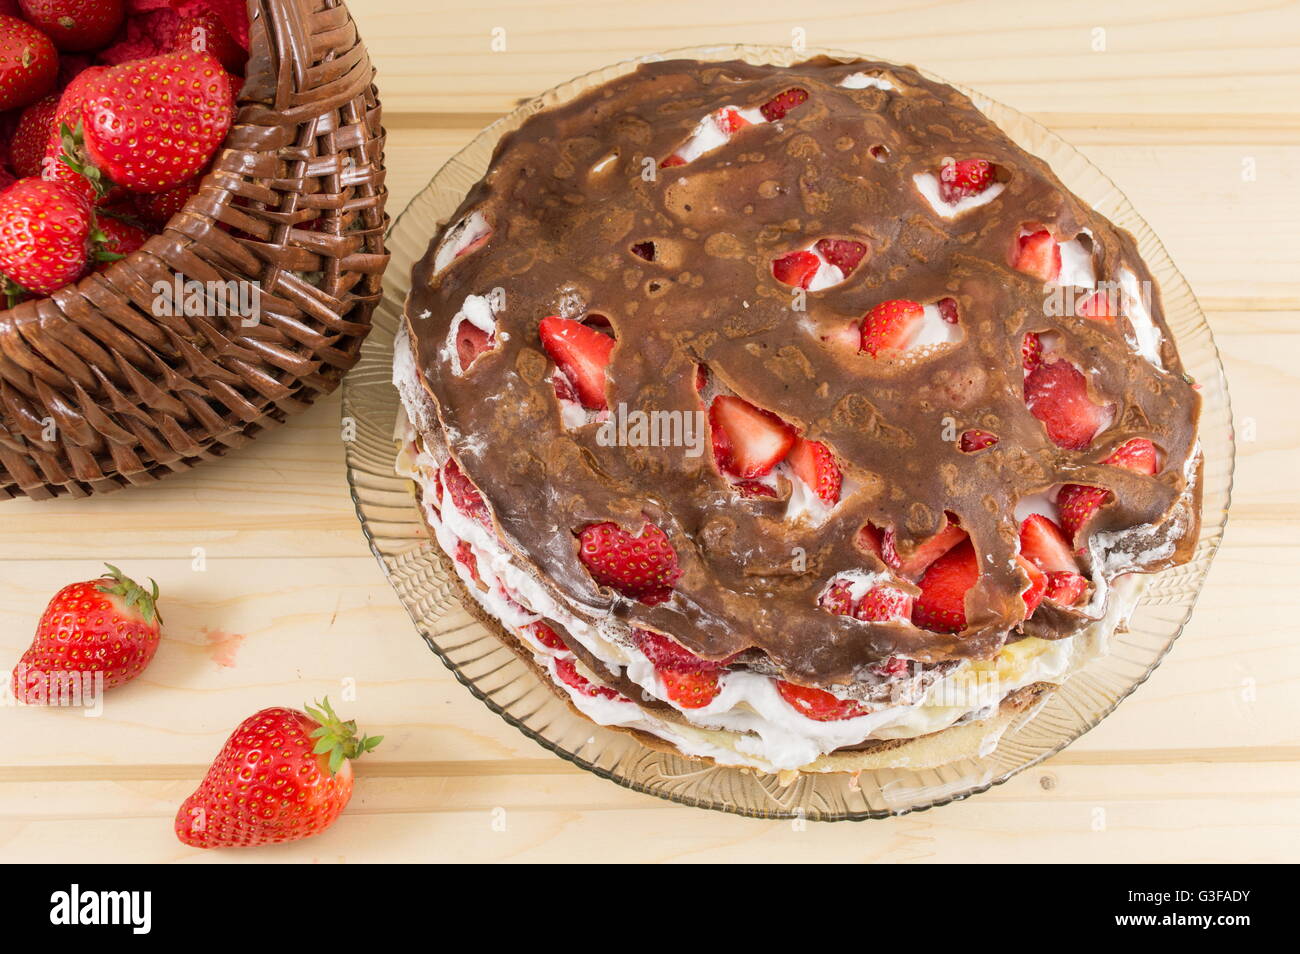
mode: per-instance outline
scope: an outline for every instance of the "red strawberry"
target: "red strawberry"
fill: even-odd
[[[1020,553],[1038,568],[1050,572],[1078,572],[1078,566],[1068,541],[1062,530],[1054,521],[1042,514],[1031,514],[1022,523],[1020,531]]]
[[[669,168],[687,165],[686,159],[675,153],[669,156],[659,163],[660,168]]]
[[[939,189],[941,198],[948,203],[955,203],[964,198],[980,194],[988,188],[995,180],[995,170],[993,165],[986,160],[978,159],[966,159],[944,164],[941,168]]]
[[[109,71],[106,67],[90,67],[70,82],[61,95],[49,129],[42,166],[42,177],[68,185],[93,204],[102,204],[110,199],[112,184],[105,181],[101,172],[86,161],[81,124],[81,109],[97,78]]]
[[[861,551],[871,553],[883,560],[883,535],[880,529],[870,523],[866,523],[860,529],[854,544]]]
[[[867,249],[866,245],[856,241],[836,239],[822,239],[817,242],[815,247],[818,253],[830,264],[838,268],[846,277],[855,270],[865,256]]]
[[[915,335],[923,320],[924,313],[921,304],[908,300],[890,300],[877,305],[866,315],[862,326],[861,349],[874,357],[884,352],[896,350],[904,350]]]
[[[912,613],[912,622],[922,628],[938,632],[958,632],[965,628],[966,622],[964,599],[967,592],[978,580],[979,568],[973,546],[967,540],[943,555],[928,568],[918,583],[921,593],[915,602]]]
[[[306,706],[306,712],[281,707],[264,709],[243,721],[230,736],[197,789],[183,803],[175,816],[175,834],[185,844],[199,848],[255,846],[293,841],[319,834],[331,826],[351,799],[354,780],[351,760],[375,749],[383,737],[357,737],[356,722],[339,720],[326,698],[316,707]]]
[[[949,324],[958,324],[959,320],[958,307],[956,300],[950,297],[945,297],[936,302],[936,306],[942,319]]]
[[[243,74],[247,58],[246,54],[215,13],[206,12],[182,18],[176,27],[172,49],[209,53],[221,62],[224,68],[233,74]]]
[[[23,290],[39,295],[48,295],[81,277],[89,266],[92,215],[90,206],[71,189],[59,183],[29,178],[19,181],[0,194],[0,274],[9,280],[5,292],[15,299]]]
[[[831,584],[822,594],[819,601],[819,606],[834,615],[852,615],[854,608],[854,603],[850,583],[845,580],[840,580]]]
[[[56,48],[49,38],[34,26],[13,16],[0,15],[0,111],[27,107],[50,93],[56,83],[58,68],[58,56]]]
[[[102,48],[112,40],[125,19],[125,0],[19,0],[27,20],[43,31],[60,51],[87,51]]]
[[[96,57],[99,62],[113,66],[146,59],[171,52],[171,44],[181,17],[170,5],[150,0],[154,9],[139,10],[136,0],[132,0],[124,28],[113,45],[99,52]]]
[[[93,238],[96,246],[95,258],[98,263],[96,270],[101,271],[114,262],[124,258],[142,247],[150,237],[149,233],[135,225],[107,215],[101,215],[98,219],[98,229]]]
[[[539,327],[539,333],[543,347],[548,355],[569,379],[575,388],[584,407],[593,410],[607,409],[607,400],[605,396],[606,372],[616,342],[613,337],[603,334],[575,320],[550,316],[543,319]]]
[[[164,192],[149,194],[137,194],[133,196],[133,203],[140,216],[151,225],[160,230],[177,214],[181,211],[191,198],[199,192],[203,179],[203,174]]]
[[[494,345],[494,336],[483,330],[468,320],[462,320],[457,328],[456,337],[456,344],[458,359],[462,373],[466,372],[480,355],[492,349]]]
[[[1041,363],[1043,351],[1041,341],[1038,335],[1034,333],[1027,333],[1024,337],[1022,343],[1022,365],[1025,372],[1033,371]]]
[[[832,694],[816,688],[797,685],[783,680],[777,680],[776,685],[779,693],[788,704],[807,718],[819,721],[835,721],[852,718],[868,714],[870,710],[853,700],[840,699]]]
[[[1114,294],[1100,289],[1076,304],[1076,315],[1104,322],[1111,322],[1119,314]]]
[[[477,558],[469,541],[461,540],[457,544],[455,556],[456,561],[465,567],[471,578],[476,584],[483,583],[477,567]]]
[[[1104,488],[1075,484],[1065,484],[1057,495],[1057,505],[1063,527],[1070,540],[1075,540],[1079,531],[1098,509],[1110,500],[1110,492]],[[1103,463],[1147,475],[1154,475],[1158,468],[1157,452],[1153,443],[1145,438],[1135,438],[1118,447]]]
[[[1017,556],[1017,563],[1030,579],[1029,587],[1022,593],[1022,598],[1026,606],[1026,618],[1032,616],[1042,601],[1048,586],[1048,576],[1040,569],[1022,556]]]
[[[794,251],[772,261],[772,271],[775,278],[784,284],[806,289],[820,267],[821,263],[817,256],[809,251]]]
[[[1153,475],[1157,472],[1157,455],[1155,446],[1150,440],[1143,438],[1135,438],[1126,442],[1114,451],[1103,463],[1135,472],[1140,474]]]
[[[880,622],[910,618],[914,599],[903,591],[887,586],[876,586],[866,593],[858,602],[853,612],[854,617],[859,620]]]
[[[567,646],[555,631],[545,623],[540,621],[530,624],[525,628],[544,646],[550,649],[562,652],[568,652]]]
[[[713,450],[718,467],[738,477],[749,479],[765,475],[788,454],[796,439],[796,431],[774,414],[756,407],[738,397],[721,395],[714,398],[709,411]]]
[[[715,118],[718,125],[728,136],[732,135],[752,124],[743,117],[739,112],[733,109],[724,109],[718,111]]]
[[[487,526],[491,526],[487,507],[478,489],[463,472],[454,459],[449,458],[442,471],[442,480],[456,510]]]
[[[733,486],[740,492],[742,497],[749,498],[757,498],[762,497],[775,498],[777,495],[775,490],[771,487],[758,481],[738,481]]]
[[[797,438],[791,448],[787,459],[796,476],[813,491],[824,504],[833,505],[839,501],[842,481],[842,474],[829,449],[820,442]]]
[[[647,523],[640,534],[634,536],[611,521],[587,526],[579,532],[579,557],[597,584],[608,587],[650,606],[670,599],[672,588],[682,574],[676,554],[664,532],[653,524]]]
[[[1053,282],[1058,278],[1061,266],[1061,255],[1059,246],[1050,232],[1044,229],[1019,238],[1013,265],[1016,269],[1031,275],[1045,282]]]
[[[907,659],[902,657],[894,656],[889,658],[886,662],[870,667],[872,672],[882,676],[896,676],[904,674],[908,671],[909,664]]]
[[[1048,435],[1054,444],[1067,449],[1078,450],[1088,447],[1099,430],[1107,424],[1109,419],[1108,409],[1094,403],[1088,395],[1086,379],[1080,371],[1067,361],[1059,360],[1038,364],[1026,377],[1024,387],[1024,399],[1031,413],[1045,425]]]
[[[723,662],[706,660],[694,654],[671,638],[652,631],[637,629],[633,634],[637,646],[658,671],[672,671],[717,670],[725,667]]]
[[[807,91],[797,88],[791,88],[779,94],[760,107],[760,112],[767,121],[775,122],[781,119],[790,111],[805,102],[808,98]]]
[[[720,692],[719,678],[716,670],[697,669],[682,671],[674,670],[658,671],[659,677],[664,684],[667,697],[683,709],[701,708],[708,705]]]
[[[156,583],[147,591],[110,564],[107,573],[101,578],[64,587],[53,597],[39,621],[33,641],[14,670],[11,684],[14,695],[32,706],[59,701],[62,680],[58,674],[102,674],[104,688],[118,688],[141,674],[151,661],[159,645],[161,620],[156,607],[158,592]]]
[[[995,434],[979,429],[973,429],[961,433],[959,447],[963,453],[972,453],[996,445],[999,439]]]
[[[1111,492],[1103,488],[1074,484],[1065,484],[1059,491],[1056,501],[1061,525],[1070,540],[1075,540],[1080,530],[1098,509],[1108,501]]]
[[[1088,583],[1087,579],[1078,573],[1066,572],[1049,572],[1047,576],[1045,598],[1064,606],[1071,606],[1076,604],[1087,589]]]
[[[41,177],[43,160],[54,116],[58,106],[58,97],[50,96],[24,109],[11,142],[11,164],[18,178]]]
[[[883,560],[903,576],[910,579],[918,576],[943,555],[967,539],[968,535],[957,523],[951,515],[945,514],[945,524],[937,533],[919,544],[915,548],[905,559],[898,554],[895,545],[895,535],[892,529],[885,531],[882,542]]]
[[[232,125],[234,114],[234,87],[219,61],[209,54],[184,51],[115,66],[93,78],[81,109],[86,155],[105,177],[132,192],[154,193],[169,190],[195,177],[208,165]]]
[[[568,657],[555,659],[556,672],[561,681],[585,695],[591,697],[601,697],[611,699],[623,698],[620,693],[608,687],[597,685],[578,672],[575,661]]]

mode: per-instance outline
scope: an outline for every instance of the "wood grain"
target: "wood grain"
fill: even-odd
[[[1111,717],[1052,761],[968,802],[860,828],[753,821],[674,806],[588,775],[544,751],[475,701],[424,647],[365,546],[346,488],[337,396],[231,458],[140,492],[91,501],[8,502],[0,510],[0,660],[16,659],[48,597],[63,583],[92,575],[106,558],[163,584],[168,637],[146,675],[106,700],[102,715],[0,706],[7,754],[0,761],[0,860],[233,862],[492,860],[982,862],[1040,857],[1081,861],[1261,861],[1294,859],[1300,849],[1300,414],[1300,177],[1300,8],[1295,3],[1161,2],[1027,7],[1019,3],[831,2],[733,4],[677,1],[596,6],[574,0],[502,0],[437,10],[412,0],[352,4],[382,75],[393,211],[399,211],[447,158],[518,100],[588,70],[641,53],[721,40],[788,44],[798,28],[809,46],[837,46],[913,62],[1030,113],[1077,145],[1123,189],[1163,240],[1206,308],[1227,368],[1237,426],[1238,456],[1232,521],[1192,621],[1165,664]],[[327,692],[387,743],[358,767],[357,795],[339,825],[316,840],[250,853],[192,852],[171,836],[170,818],[235,723],[263,705],[293,704]],[[506,52],[490,51],[493,27],[505,28]],[[1106,51],[1093,52],[1094,28],[1105,30]],[[458,612],[449,625],[476,625]]]

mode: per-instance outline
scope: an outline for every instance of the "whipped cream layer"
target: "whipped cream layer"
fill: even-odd
[[[1131,612],[1142,589],[1138,577],[1127,577],[1114,589],[1105,615],[1074,636],[1052,641],[1029,637],[1007,646],[991,661],[964,660],[916,694],[899,690],[886,703],[871,703],[865,716],[829,721],[810,719],[783,699],[772,676],[731,668],[720,673],[720,693],[705,707],[685,710],[673,701],[650,660],[636,647],[630,627],[611,616],[593,618],[587,606],[578,607],[542,581],[519,561],[492,529],[457,509],[451,496],[434,477],[448,460],[446,448],[420,446],[431,432],[412,423],[428,416],[404,328],[397,340],[394,378],[406,411],[398,422],[398,472],[419,485],[424,519],[468,591],[485,612],[532,651],[535,661],[583,714],[600,725],[640,730],[670,743],[686,755],[710,758],[722,765],[745,766],[771,772],[806,768],[823,755],[872,740],[911,739],[992,716],[1005,695],[1038,682],[1059,683],[1072,671],[1104,651],[1108,636]],[[556,666],[564,659],[595,686],[602,680],[567,653],[542,644],[528,627],[544,618],[555,621],[611,672],[636,684],[645,700],[672,707],[683,722],[666,719],[632,699],[593,694],[562,680]],[[473,571],[463,556],[466,549],[473,555]]]

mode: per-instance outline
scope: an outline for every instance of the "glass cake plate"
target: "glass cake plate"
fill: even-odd
[[[1139,250],[1160,284],[1167,317],[1184,363],[1202,388],[1203,522],[1192,562],[1152,576],[1126,631],[1112,636],[1109,653],[1069,677],[1041,708],[1015,722],[992,752],[932,769],[864,771],[856,778],[841,774],[802,776],[783,786],[777,776],[747,769],[715,767],[647,748],[625,733],[600,727],[579,716],[549,690],[531,668],[480,625],[446,624],[458,600],[419,518],[409,482],[395,474],[394,426],[400,402],[390,380],[394,337],[414,266],[438,229],[487,170],[497,140],[533,114],[632,70],[641,62],[680,57],[787,65],[818,54],[854,59],[846,52],[737,45],[678,50],[621,63],[576,79],[540,95],[485,129],[435,175],[394,224],[388,242],[392,255],[383,297],[360,361],[343,383],[343,414],[355,424],[355,438],[346,444],[349,483],[360,519],[373,551],[424,640],[461,683],[498,715],[544,747],[587,770],[632,789],[688,805],[758,817],[851,820],[888,817],[938,806],[982,792],[1056,753],[1100,722],[1153,673],[1187,622],[1221,538],[1229,506],[1234,454],[1229,397],[1218,350],[1196,299],[1155,235],[1115,185],[1077,150],[1035,121],[974,91],[956,86],[1023,148],[1047,161],[1068,188],[1136,237]]]

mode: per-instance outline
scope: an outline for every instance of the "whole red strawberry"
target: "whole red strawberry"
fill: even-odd
[[[351,798],[354,778],[350,761],[372,750],[382,741],[382,737],[358,737],[355,721],[340,721],[325,698],[317,708],[306,706],[306,712],[280,707],[264,709],[243,721],[228,739],[199,786],[183,803],[175,818],[175,834],[185,844],[200,848],[253,846],[293,841],[319,834],[332,825]]]
[[[154,194],[136,194],[133,198],[133,204],[140,217],[149,225],[160,231],[172,218],[182,210],[191,197],[197,194],[202,183],[202,174],[168,191]]]
[[[38,177],[42,175],[42,164],[51,127],[58,103],[58,96],[49,96],[23,110],[11,143],[11,163],[14,171],[19,178]]]
[[[199,174],[212,158],[232,126],[234,114],[234,88],[219,61],[209,54],[183,51],[113,67],[91,79],[81,110],[86,157],[104,177],[134,193],[167,192]]]
[[[102,271],[113,263],[124,258],[140,248],[147,242],[150,236],[144,229],[130,222],[105,214],[98,217],[98,231],[94,234],[96,271]]]
[[[34,26],[13,16],[0,15],[0,112],[10,109],[26,107],[48,94],[53,88],[57,78],[58,66],[57,50],[49,38]]]
[[[197,52],[206,52],[217,58],[228,71],[240,74],[244,72],[247,55],[214,11],[209,11],[182,18],[176,29],[173,45],[174,50],[193,50]]]
[[[19,181],[0,194],[0,282],[11,301],[25,292],[47,295],[81,277],[90,263],[93,224],[91,207],[82,196],[60,183],[28,178]]]
[[[84,51],[98,49],[107,45],[122,25],[125,17],[125,0],[19,0],[26,19],[44,32],[61,51]]]
[[[108,67],[96,66],[87,69],[72,80],[62,93],[50,124],[49,137],[46,144],[41,175],[48,180],[61,182],[72,188],[93,205],[102,205],[120,198],[122,191],[106,180],[97,168],[86,159],[82,131],[81,110],[93,82],[100,76],[108,71]]]
[[[131,681],[147,667],[159,646],[161,621],[156,606],[159,591],[155,582],[147,591],[110,564],[106,566],[109,572],[99,579],[66,586],[54,596],[41,618],[33,642],[13,671],[11,685],[15,697],[31,705],[46,704],[58,698],[59,674],[103,674],[104,688],[113,688]]]

